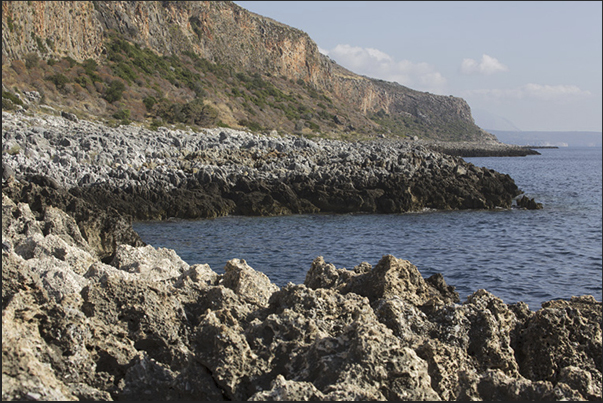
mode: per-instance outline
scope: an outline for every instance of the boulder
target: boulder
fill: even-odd
[[[137,277],[151,281],[158,281],[178,278],[191,267],[177,255],[174,250],[163,248],[155,248],[150,245],[142,247],[135,247],[124,244],[117,247],[110,265],[129,273],[137,273]]]
[[[527,196],[523,195],[522,197],[517,199],[516,202],[517,207],[526,209],[531,210],[542,209],[543,207],[542,203],[538,203],[533,199],[535,198],[528,198]]]
[[[279,287],[270,282],[269,278],[263,273],[253,270],[244,260],[236,259],[229,260],[224,268],[225,272],[220,283],[224,286],[231,289],[238,295],[250,303],[262,306],[266,305],[269,299],[273,293],[279,290]]]
[[[78,120],[77,116],[73,113],[62,111],[61,112],[61,116],[66,119],[73,122],[78,122]]]

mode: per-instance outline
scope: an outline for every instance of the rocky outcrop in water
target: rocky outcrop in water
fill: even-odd
[[[540,155],[539,152],[529,147],[521,146],[516,146],[493,142],[487,143],[466,142],[462,141],[453,142],[437,141],[424,141],[425,145],[429,148],[435,151],[454,156],[467,157],[498,157],[517,156]]]
[[[439,275],[424,279],[412,263],[387,255],[374,267],[362,261],[352,269],[337,268],[317,256],[303,284],[289,284],[281,288],[239,259],[230,260],[221,276],[204,264],[190,266],[169,249],[119,244],[110,259],[100,260],[101,245],[89,242],[80,230],[83,220],[49,205],[41,208],[11,199],[9,188],[17,184],[3,181],[2,212],[2,400],[295,400],[600,400],[602,391],[601,340],[602,305],[591,296],[574,297],[569,301],[549,301],[534,313],[523,303],[508,305],[485,290],[478,290],[461,303],[458,293]],[[39,185],[41,194],[52,185]],[[106,234],[116,240],[119,234]]]
[[[108,211],[114,209],[135,219],[198,218],[222,216],[227,214],[266,215],[325,212],[344,213],[354,212],[396,213],[429,209],[484,209],[509,208],[521,192],[509,176],[469,164],[458,158],[440,154],[413,142],[387,140],[355,143],[306,138],[280,134],[259,135],[227,129],[206,129],[200,132],[162,129],[153,131],[132,125],[113,128],[83,120],[77,122],[51,115],[28,117],[3,112],[3,164],[14,176],[35,183],[44,175],[58,188],[67,189],[70,194]],[[29,202],[32,194],[29,188],[19,200]]]

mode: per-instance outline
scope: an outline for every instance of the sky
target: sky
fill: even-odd
[[[234,1],[241,7],[306,32],[318,46],[321,52],[355,73],[398,83],[416,90],[460,97],[468,101],[477,124],[484,129],[535,131],[602,131],[602,1],[518,1],[466,1]]]

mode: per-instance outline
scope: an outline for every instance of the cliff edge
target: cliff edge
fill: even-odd
[[[497,142],[496,137],[475,125],[468,105],[463,99],[417,91],[400,85],[358,75],[341,67],[318,51],[318,47],[307,34],[300,30],[250,12],[231,2],[107,2],[32,2],[3,2],[2,27],[3,92],[11,92],[26,104],[45,105],[79,114],[123,121],[140,121],[157,126],[169,123],[194,124],[205,127],[226,126],[234,128],[277,130],[311,136],[346,138],[371,137],[412,137],[448,141]],[[25,94],[38,93],[32,102]]]

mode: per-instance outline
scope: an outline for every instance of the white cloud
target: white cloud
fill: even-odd
[[[321,53],[326,54],[343,66],[355,73],[374,78],[397,82],[401,84],[417,90],[428,91],[436,93],[443,93],[447,80],[428,63],[414,63],[408,60],[396,61],[389,55],[377,49],[371,48],[364,48],[339,44],[330,51]]]
[[[574,85],[556,85],[554,86],[548,85],[530,84],[524,85],[523,89],[524,93],[529,97],[545,100],[552,100],[563,99],[569,97],[582,97],[592,95],[589,91],[582,90],[578,87]]]
[[[500,62],[495,58],[483,53],[481,61],[477,61],[473,59],[467,58],[462,61],[460,69],[461,73],[470,75],[475,74],[489,75],[500,72],[505,72],[509,70],[507,66],[506,66]]]
[[[465,91],[463,96],[474,96],[482,98],[495,99],[533,99],[549,101],[565,101],[573,99],[587,97],[591,95],[591,91],[583,90],[574,85],[545,85],[530,83],[520,87],[509,89],[481,89]]]
[[[320,53],[324,55],[328,56],[328,51],[324,49],[319,46],[318,47],[319,54]]]

